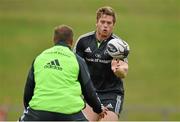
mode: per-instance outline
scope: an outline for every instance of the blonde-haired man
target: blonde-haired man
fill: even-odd
[[[102,120],[113,121],[117,121],[119,118],[119,114],[122,109],[123,102],[124,96],[124,92],[123,83],[122,79],[127,75],[128,67],[128,62],[127,58],[125,58],[121,60],[115,60],[109,55],[108,54],[106,48],[107,44],[110,40],[114,38],[118,38],[122,41],[119,37],[113,34],[113,30],[116,20],[116,16],[114,11],[111,7],[107,6],[98,9],[96,15],[96,30],[92,32],[87,33],[79,37],[75,46],[74,51],[80,56],[85,59],[86,62],[88,66],[92,80],[100,99],[102,102],[109,110],[104,118],[99,118],[98,114],[97,114],[93,112],[91,107],[87,104],[86,109],[85,107],[84,112],[88,119],[92,121]]]

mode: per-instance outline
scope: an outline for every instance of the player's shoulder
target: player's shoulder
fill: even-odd
[[[88,43],[89,42],[92,40],[92,37],[95,38],[95,31],[91,31],[91,32],[86,33],[80,36],[79,37],[76,41],[75,45],[74,46],[74,50],[72,51],[76,52],[76,48],[77,48],[81,49],[79,48],[83,49],[85,46],[86,48],[86,46]]]
[[[77,41],[91,37],[95,35],[95,31],[93,31],[83,34],[80,36],[79,37]]]

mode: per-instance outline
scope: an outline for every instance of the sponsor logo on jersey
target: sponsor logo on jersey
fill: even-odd
[[[87,61],[92,62],[97,62],[106,64],[111,63],[111,60],[103,60],[96,58],[97,59],[91,58],[85,58]]]
[[[45,68],[51,69],[62,70],[62,67],[60,67],[60,63],[59,63],[58,59],[54,59],[56,60],[53,60],[47,63],[44,67]]]

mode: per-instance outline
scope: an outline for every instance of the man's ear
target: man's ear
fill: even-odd
[[[70,44],[72,47],[73,43],[73,39],[71,39]]]
[[[58,40],[57,39],[55,35],[53,38],[54,44],[56,44]]]
[[[53,41],[56,45],[57,41],[56,43],[56,37],[54,35],[53,40]]]
[[[73,39],[69,39],[67,42],[70,47],[73,45]]]

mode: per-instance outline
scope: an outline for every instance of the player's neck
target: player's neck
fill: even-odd
[[[96,32],[96,39],[100,42],[101,42],[108,39],[109,36],[105,36],[100,34],[101,33]]]

